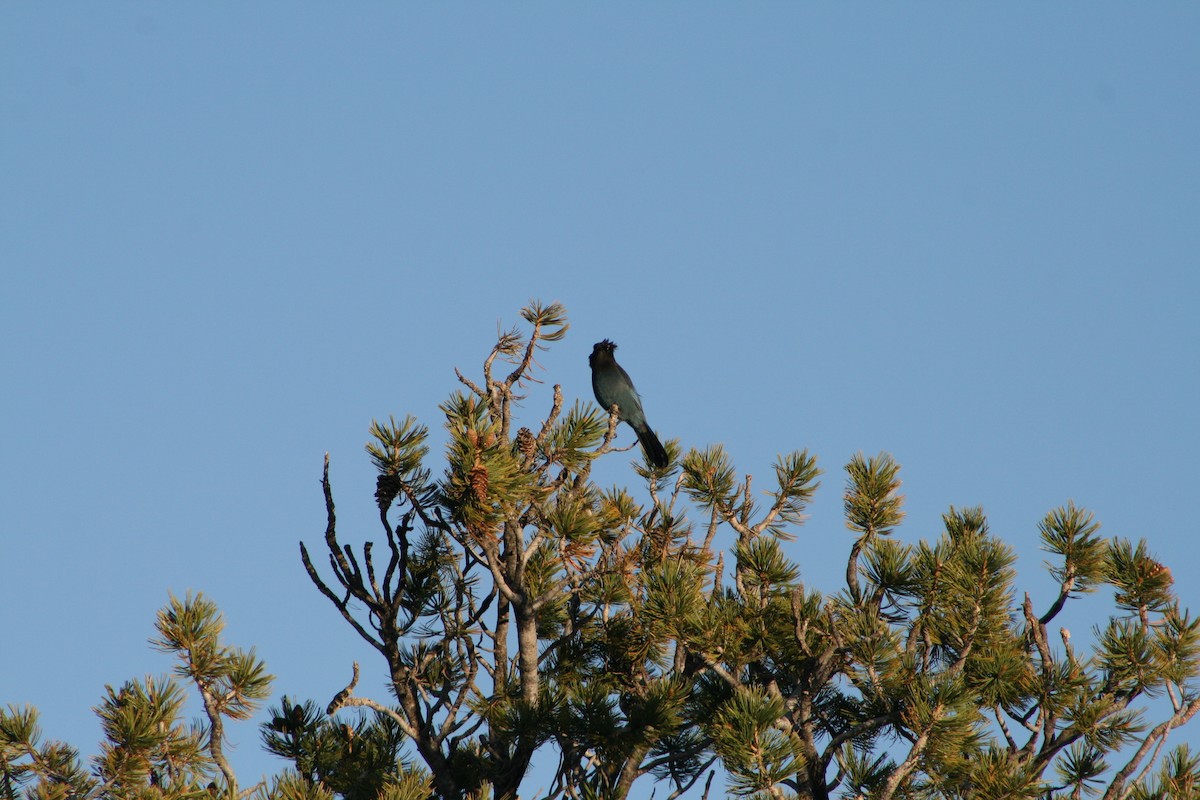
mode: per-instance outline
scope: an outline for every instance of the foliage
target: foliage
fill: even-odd
[[[463,389],[443,405],[449,439],[445,472],[438,478],[428,464],[428,430],[412,419],[373,424],[369,451],[380,473],[377,493],[388,554],[386,567],[339,541],[326,470],[327,544],[334,585],[325,582],[302,547],[308,574],[344,616],[387,659],[398,704],[388,705],[341,692],[330,707],[366,706],[391,717],[410,740],[441,796],[514,797],[534,750],[551,741],[561,758],[551,795],[623,797],[642,776],[666,782],[673,795],[697,786],[719,759],[736,793],[762,797],[856,795],[879,797],[1064,796],[1152,785],[1147,772],[1168,734],[1195,714],[1196,625],[1173,599],[1170,573],[1140,544],[1103,539],[1091,514],[1070,504],[1049,513],[1039,527],[1059,596],[1040,617],[1027,596],[1018,601],[1012,549],[991,534],[982,508],[949,509],[940,539],[906,546],[893,539],[904,515],[898,464],[887,454],[850,460],[844,499],[849,541],[845,590],[828,597],[804,587],[783,545],[796,537],[821,471],[804,450],[780,457],[763,503],[720,445],[684,453],[671,441],[669,468],[634,467],[649,492],[644,505],[623,489],[604,490],[589,482],[592,462],[614,449],[615,421],[578,402],[565,414],[557,385],[549,412],[537,425],[517,427],[518,389],[533,382],[534,352],[567,330],[562,308],[533,303],[521,313],[533,330],[504,332],[484,362],[481,382],[457,373]],[[1111,584],[1118,608],[1088,655],[1077,655],[1064,629],[1057,649],[1046,628],[1069,602]],[[1135,701],[1166,693],[1170,718],[1149,731]],[[715,545],[720,530],[731,533],[730,565]],[[1107,758],[1129,757],[1123,768],[1110,767]]]
[[[1199,712],[1200,624],[1177,603],[1171,573],[1142,542],[1103,537],[1093,514],[1071,502],[1046,514],[1038,528],[1057,595],[1041,613],[1018,586],[1013,550],[991,532],[982,508],[949,508],[937,539],[904,543],[895,536],[905,516],[899,465],[890,455],[854,456],[845,467],[846,586],[827,595],[804,584],[791,554],[823,471],[807,450],[780,455],[764,493],[719,444],[687,451],[669,440],[667,468],[633,465],[643,489],[602,488],[590,476],[596,460],[617,451],[617,419],[553,386],[543,418],[519,417],[537,378],[536,352],[564,338],[568,323],[562,306],[534,302],[520,312],[527,327],[501,332],[475,379],[456,371],[460,388],[444,402],[445,452],[434,457],[429,428],[412,417],[373,422],[367,452],[377,471],[378,541],[345,542],[338,529],[327,458],[323,477],[326,517],[322,559],[301,543],[301,558],[310,580],[388,667],[390,698],[357,695],[359,669],[326,706],[283,699],[261,731],[266,748],[290,763],[270,784],[240,791],[222,756],[223,719],[244,719],[265,696],[269,679],[254,656],[221,647],[215,607],[201,598],[175,599],[159,614],[157,646],[180,655],[179,673],[201,694],[208,722],[190,728],[177,720],[181,689],[169,679],[146,679],[109,692],[100,709],[108,741],[90,772],[65,744],[41,744],[34,711],[11,707],[0,719],[6,797],[249,795],[265,800],[515,798],[538,751],[558,756],[545,798],[626,798],[636,782],[672,797],[710,794],[720,774],[733,794],[757,798],[1034,798],[1051,800],[1196,797],[1200,758],[1167,740]],[[1050,629],[1067,605],[1107,587],[1115,607],[1088,637]]]
[[[128,681],[117,689],[109,685],[97,710],[104,736],[90,771],[83,766],[77,750],[59,742],[42,743],[36,709],[12,706],[0,711],[0,760],[3,764],[2,796],[8,800],[20,797],[54,800],[101,798],[116,800],[159,800],[163,798],[238,798],[243,796],[223,751],[226,741],[224,721],[248,719],[269,692],[271,677],[255,654],[221,644],[224,620],[213,602],[199,594],[180,600],[174,596],[158,614],[153,646],[177,657],[176,674],[196,685],[204,706],[206,723],[185,723],[181,717],[186,696],[182,685],[167,676]]]

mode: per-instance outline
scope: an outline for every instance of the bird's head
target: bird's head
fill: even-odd
[[[589,359],[589,364],[594,365],[597,358],[605,358],[612,359],[617,345],[610,340],[605,339],[594,345],[592,353]]]

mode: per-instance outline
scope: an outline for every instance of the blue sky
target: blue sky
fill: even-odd
[[[1200,588],[1186,569],[1200,554],[1191,510],[1200,482],[1196,399],[1200,392],[1200,7],[1192,4],[652,4],[254,4],[0,4],[0,336],[0,478],[4,499],[0,609],[7,620],[0,701],[38,705],[46,732],[90,752],[100,732],[91,710],[107,684],[171,668],[145,641],[168,592],[205,591],[227,613],[230,642],[256,648],[277,678],[274,694],[328,700],[360,659],[376,697],[385,697],[379,666],[303,575],[296,542],[319,542],[324,523],[318,479],[326,450],[346,536],[374,537],[371,468],[362,449],[371,418],[414,413],[440,432],[437,406],[455,386],[453,367],[476,374],[496,332],[531,296],[566,304],[572,331],[542,359],[548,381],[525,406],[531,419],[548,407],[549,383],[590,402],[586,356],[597,339],[616,339],[654,427],[692,447],[721,442],[764,489],[776,454],[808,447],[827,471],[809,520],[788,550],[813,586],[836,590],[851,540],[840,522],[842,467],[855,452],[891,452],[902,465],[909,516],[899,538],[936,537],[946,507],[980,504],[1020,556],[1020,582],[1043,608],[1052,600],[1035,529],[1043,514],[1070,499],[1095,511],[1107,533],[1146,539],[1177,577],[1184,604],[1200,611]],[[249,724],[233,731],[242,778],[277,769]],[[1108,596],[1091,596],[1071,623],[1082,631],[1104,619]],[[622,457],[597,473],[605,483],[634,480]]]

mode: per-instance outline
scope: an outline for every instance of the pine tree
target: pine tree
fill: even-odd
[[[108,686],[97,711],[105,737],[90,771],[83,766],[77,749],[56,741],[43,744],[36,709],[12,706],[0,711],[0,762],[4,763],[0,796],[8,800],[24,797],[42,800],[165,800],[169,798],[219,798],[239,800],[250,792],[239,790],[237,780],[223,752],[226,744],[225,720],[248,720],[268,693],[272,678],[256,655],[221,643],[224,620],[214,603],[200,594],[181,600],[175,597],[158,613],[152,646],[177,656],[176,674],[192,683],[201,697],[206,723],[185,723],[181,716],[186,697],[184,686],[171,678],[148,676],[140,680],[130,680],[118,688]]]
[[[414,747],[440,797],[515,797],[535,750],[552,741],[562,755],[555,788],[572,796],[624,797],[637,777],[652,771],[685,787],[710,763],[704,737],[686,729],[686,704],[703,665],[673,647],[684,624],[670,603],[699,586],[712,571],[711,558],[658,495],[666,479],[644,467],[639,473],[651,484],[651,507],[643,510],[624,490],[603,491],[589,480],[593,461],[614,449],[617,418],[577,402],[565,410],[561,388],[555,385],[550,410],[535,427],[518,427],[516,414],[524,387],[534,382],[535,353],[567,332],[563,307],[533,303],[521,312],[532,331],[504,333],[485,359],[480,382],[457,373],[463,388],[442,405],[449,437],[446,472],[436,479],[428,463],[428,430],[411,418],[373,423],[368,451],[379,472],[376,495],[386,550],[380,559],[369,541],[358,550],[340,542],[326,463],[327,546],[332,582],[322,578],[303,544],[301,555],[310,577],[353,628],[385,658],[397,704],[391,705],[354,695],[358,676],[328,707],[366,706],[391,719]]]
[[[1048,514],[1040,529],[1061,594],[1040,616],[1027,595],[1018,602],[1013,550],[990,533],[982,508],[949,509],[939,541],[902,545],[893,535],[904,517],[898,465],[890,456],[856,457],[846,466],[845,520],[851,536],[844,589],[828,597],[804,586],[783,545],[795,538],[820,475],[815,458],[803,450],[779,458],[763,505],[720,445],[684,454],[670,441],[668,468],[635,467],[649,498],[644,504],[622,489],[603,490],[590,482],[591,464],[613,450],[617,419],[578,401],[567,411],[558,385],[545,418],[520,426],[520,390],[534,382],[535,353],[568,330],[562,306],[533,303],[521,312],[532,330],[504,332],[488,355],[478,382],[456,371],[461,387],[443,406],[449,439],[444,473],[433,475],[426,428],[412,418],[373,424],[369,452],[379,472],[376,495],[386,549],[377,564],[370,541],[357,549],[339,541],[326,464],[327,546],[333,581],[323,579],[302,544],[302,557],[311,579],[386,660],[397,705],[358,697],[353,682],[328,707],[366,706],[391,719],[410,742],[439,797],[515,797],[535,749],[550,743],[561,756],[551,796],[622,798],[643,775],[666,782],[674,796],[699,787],[719,759],[734,792],[750,796],[922,798],[1121,796],[1126,786],[1184,785],[1198,773],[1187,749],[1172,752],[1155,783],[1149,773],[1171,731],[1190,720],[1200,706],[1194,683],[1200,659],[1196,622],[1177,606],[1169,573],[1144,545],[1102,538],[1090,513],[1071,504]],[[1065,628],[1054,643],[1047,628],[1067,603],[1106,584],[1115,588],[1117,609],[1088,654],[1077,653]],[[1147,730],[1139,702],[1163,692],[1170,700],[1169,718]],[[720,530],[733,535],[729,568],[714,543]],[[1128,759],[1115,770],[1107,758]]]

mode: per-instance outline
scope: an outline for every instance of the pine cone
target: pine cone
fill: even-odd
[[[469,477],[469,482],[476,500],[480,504],[484,504],[487,500],[489,484],[487,469],[482,464],[478,464],[472,468]]]
[[[532,459],[535,455],[537,446],[536,439],[528,427],[522,427],[518,432],[516,438],[516,446],[518,451],[523,455],[526,460]]]
[[[382,511],[388,509],[401,489],[401,481],[399,477],[394,475],[379,475],[377,478],[377,486],[375,495],[378,506]]]

